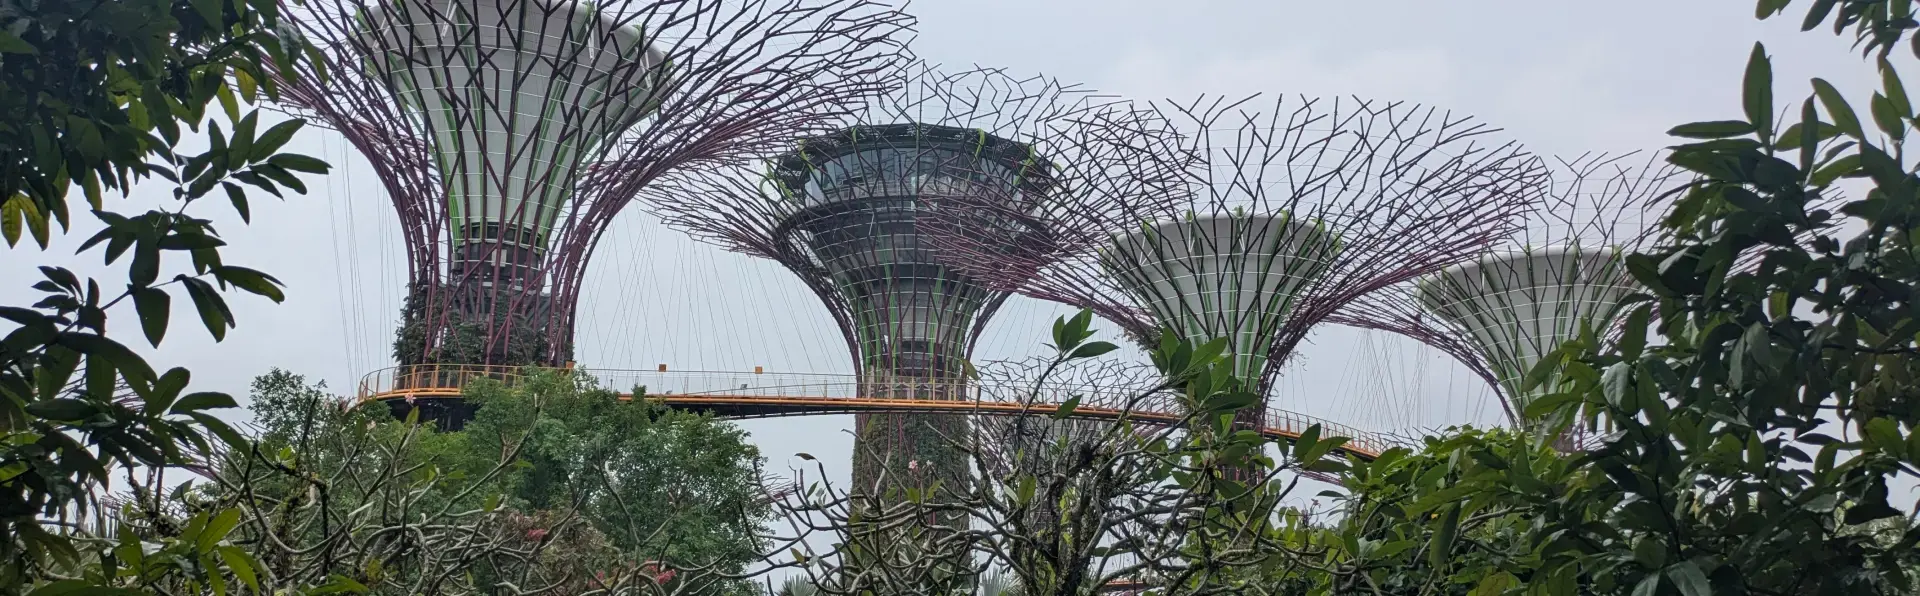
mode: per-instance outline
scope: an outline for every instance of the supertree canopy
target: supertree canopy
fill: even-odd
[[[1516,424],[1528,424],[1527,405],[1542,393],[1554,391],[1553,373],[1531,392],[1523,390],[1523,379],[1546,354],[1587,332],[1604,337],[1615,325],[1621,302],[1638,289],[1625,266],[1625,256],[1646,248],[1656,237],[1663,205],[1657,200],[1686,182],[1676,169],[1657,160],[1634,162],[1630,156],[1585,155],[1573,160],[1559,160],[1553,168],[1551,190],[1508,240],[1467,261],[1361,298],[1352,310],[1336,315],[1340,323],[1404,334],[1450,354],[1483,379],[1499,393],[1509,418]]]
[[[615,215],[642,190],[675,171],[741,166],[784,150],[792,137],[827,133],[890,83],[881,75],[904,65],[903,48],[891,38],[907,31],[912,19],[869,0],[678,0],[600,5],[572,0],[312,0],[286,10],[321,52],[279,79],[294,111],[341,132],[372,165],[398,215],[411,267],[409,293],[394,351],[401,364],[558,365],[571,361],[574,314],[588,257]]]
[[[770,172],[731,171],[681,177],[681,183],[645,193],[669,224],[729,249],[777,261],[796,274],[819,296],[841,328],[860,379],[861,397],[950,400],[966,399],[965,371],[973,340],[1008,293],[981,283],[941,261],[926,241],[933,212],[965,210],[945,217],[962,221],[984,245],[1010,245],[1037,232],[1024,214],[1061,189],[1063,176],[1103,157],[1078,150],[1071,141],[1093,133],[1134,138],[1133,130],[1145,131],[1118,105],[1046,78],[1019,79],[992,68],[946,74],[924,65],[895,72],[904,85],[849,117],[836,132],[804,139],[792,151],[774,160]],[[968,472],[947,441],[965,439],[968,424],[962,415],[871,413],[856,416],[855,489],[884,490],[903,481],[961,486]]]
[[[1096,311],[1151,347],[1166,331],[1195,342],[1222,341],[1240,377],[1262,393],[1312,327],[1364,294],[1473,257],[1506,234],[1543,185],[1544,167],[1512,143],[1491,140],[1495,129],[1434,108],[1353,100],[1201,100],[1188,104],[1155,104],[1154,114],[1185,133],[1172,148],[1143,146],[1131,175],[1104,177],[1095,182],[1146,184],[1180,200],[1148,204],[1117,199],[1130,191],[1056,194],[1031,212],[1046,231],[1014,250],[984,245],[965,233],[942,234],[936,244],[960,268],[1001,288]],[[1241,425],[1259,425],[1265,407],[1243,411]]]
[[[968,351],[975,318],[1003,297],[947,269],[917,239],[919,213],[943,196],[982,197],[1019,211],[1050,188],[1048,164],[1037,156],[1035,146],[970,128],[913,122],[875,125],[857,124],[830,136],[811,138],[776,162],[773,177],[780,199],[791,207],[773,234],[803,250],[818,267],[835,298],[846,301],[847,320],[864,370],[883,370],[892,375],[913,379],[956,378]],[[1002,225],[1019,227],[1023,222],[1009,219]]]

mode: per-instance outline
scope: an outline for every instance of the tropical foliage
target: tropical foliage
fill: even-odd
[[[53,235],[71,232],[78,212],[89,212],[98,231],[79,245],[78,252],[100,254],[107,265],[125,267],[124,279],[95,279],[62,267],[45,266],[33,288],[44,296],[32,305],[0,305],[0,317],[12,325],[0,343],[0,590],[13,591],[47,577],[51,568],[76,564],[86,554],[66,534],[85,515],[114,470],[192,465],[220,439],[237,446],[245,440],[206,411],[236,405],[227,394],[189,390],[190,374],[185,369],[158,370],[107,330],[110,314],[119,314],[151,344],[158,347],[168,332],[173,299],[182,295],[216,341],[237,323],[222,294],[234,289],[280,301],[280,283],[268,274],[223,260],[224,243],[205,213],[209,203],[229,203],[243,221],[250,219],[250,192],[305,192],[299,173],[326,173],[323,161],[280,151],[302,124],[296,119],[265,127],[259,112],[243,108],[277,91],[268,72],[303,56],[303,42],[280,33],[277,3],[260,0],[126,0],[122,1],[0,0],[0,236],[14,252],[52,246]],[[171,195],[143,212],[108,201],[141,180],[171,186]],[[70,202],[70,189],[78,189],[84,204]]]

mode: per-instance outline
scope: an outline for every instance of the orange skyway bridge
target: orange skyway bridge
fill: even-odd
[[[911,412],[980,415],[1054,414],[1062,402],[1026,400],[1026,388],[1011,386],[983,386],[980,382],[931,379],[886,381],[886,386],[894,392],[927,395],[958,395],[961,399],[936,400],[864,397],[858,394],[861,384],[854,375],[699,371],[668,371],[664,365],[655,370],[563,369],[593,377],[599,385],[610,389],[642,387],[645,399],[672,407],[710,413],[718,418],[741,419],[875,412]],[[390,368],[367,374],[358,385],[358,403],[459,398],[468,383],[482,378],[510,383],[525,374],[526,368],[461,365],[415,365]],[[1174,395],[1084,394],[1069,416],[1078,419],[1109,420],[1126,419],[1148,424],[1175,424],[1185,417]],[[1286,410],[1269,407],[1259,432],[1270,438],[1293,441],[1315,423],[1321,426],[1320,436],[1350,439],[1338,450],[1369,461],[1395,444],[1384,437]],[[962,385],[958,391],[942,391],[944,385]],[[621,393],[622,399],[631,399],[631,393]]]

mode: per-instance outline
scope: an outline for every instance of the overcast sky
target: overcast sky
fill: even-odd
[[[1017,73],[1042,73],[1135,99],[1188,98],[1201,93],[1343,95],[1431,104],[1474,115],[1544,155],[1634,151],[1662,147],[1666,128],[1688,121],[1739,118],[1739,77],[1754,40],[1765,41],[1774,56],[1778,97],[1804,98],[1808,76],[1823,76],[1851,94],[1865,94],[1877,77],[1842,40],[1825,33],[1797,33],[1798,15],[1758,23],[1750,0],[1621,0],[1610,2],[1503,0],[1316,2],[1265,0],[922,0],[907,8],[921,18],[916,51],[932,63],[1006,67]],[[283,202],[256,198],[253,225],[225,224],[229,263],[263,268],[288,283],[286,304],[234,296],[239,325],[222,344],[214,344],[181,305],[157,366],[186,366],[196,372],[195,386],[244,396],[249,379],[274,367],[292,369],[349,394],[362,373],[391,365],[389,347],[405,270],[392,210],[372,173],[337,135],[310,129],[288,147],[344,166],[306,195]],[[631,208],[617,223],[593,260],[580,316],[579,359],[587,367],[730,371],[847,372],[852,369],[839,335],[811,293],[776,266],[695,244]],[[1279,387],[1281,405],[1363,428],[1384,429],[1496,421],[1499,410],[1460,368],[1403,341],[1332,329],[1319,334]],[[745,421],[776,471],[801,450],[820,456],[844,476],[850,416]],[[998,317],[975,355],[981,359],[1017,357],[1037,350],[1057,307],[1016,300]],[[31,303],[34,258],[16,248],[0,261],[0,303]],[[121,269],[103,275],[97,257],[52,259],[108,279],[123,279]],[[116,313],[117,338],[142,343],[130,309]],[[95,227],[85,222],[52,250],[67,255]],[[137,195],[164,196],[164,188],[147,187]]]

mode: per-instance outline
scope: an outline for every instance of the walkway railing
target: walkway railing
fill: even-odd
[[[1052,414],[1066,398],[1066,391],[1052,390],[1038,396],[1030,395],[1031,387],[941,378],[860,378],[853,375],[835,374],[641,370],[569,369],[571,373],[591,376],[601,386],[630,397],[633,390],[644,390],[645,397],[671,406],[706,409],[726,418],[774,417],[873,411],[921,411],[987,415]],[[482,378],[511,384],[524,377],[526,368],[465,365],[416,365],[388,368],[363,376],[356,395],[360,402],[459,397],[469,383]],[[1144,396],[1127,392],[1072,392],[1081,399],[1072,417],[1092,419],[1129,418],[1146,422],[1171,423],[1183,418],[1184,409],[1178,396],[1165,392]],[[1269,407],[1262,421],[1262,434],[1292,440],[1313,425],[1320,424],[1322,437],[1348,437],[1343,450],[1370,459],[1395,444],[1385,437],[1291,411]]]

